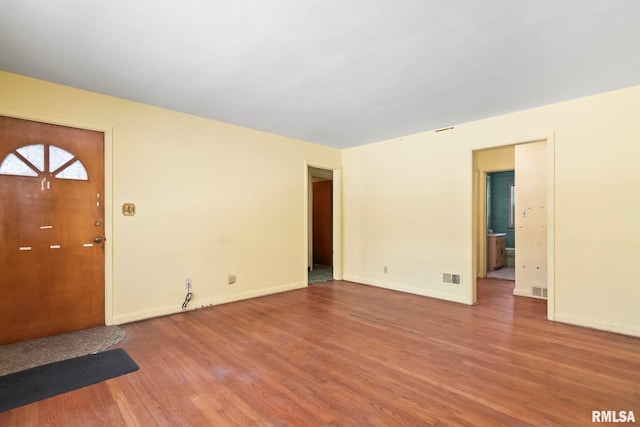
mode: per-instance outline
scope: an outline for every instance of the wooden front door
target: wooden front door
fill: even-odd
[[[104,255],[104,133],[0,116],[0,344],[8,343],[71,331],[104,324]]]

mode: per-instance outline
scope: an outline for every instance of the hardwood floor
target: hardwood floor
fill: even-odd
[[[633,411],[640,419],[640,339],[545,321],[546,302],[511,296],[513,282],[486,280],[478,282],[478,306],[467,306],[346,282],[329,282],[294,291],[126,325],[128,336],[121,345],[141,367],[137,372],[0,414],[0,426],[44,425],[104,425],[279,426],[354,425],[391,426],[395,425],[554,426],[591,425],[591,410]]]

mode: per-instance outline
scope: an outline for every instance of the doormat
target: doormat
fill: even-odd
[[[122,341],[126,336],[126,332],[123,327],[111,325],[113,326],[99,326],[91,328],[9,344],[0,345],[0,377],[6,375],[50,363],[105,351],[114,345]]]
[[[138,370],[138,366],[123,349],[114,349],[102,353],[92,354],[40,366],[0,377],[0,412],[5,411],[97,383]]]

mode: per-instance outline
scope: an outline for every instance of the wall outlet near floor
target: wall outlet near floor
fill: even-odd
[[[236,275],[234,274],[229,274],[228,277],[228,284],[235,284],[236,282]]]
[[[384,274],[387,274],[388,272],[388,266],[384,266],[383,271],[384,269]]]
[[[192,280],[190,278],[186,278],[188,279],[185,279],[185,288],[186,290],[190,290],[192,286]]]

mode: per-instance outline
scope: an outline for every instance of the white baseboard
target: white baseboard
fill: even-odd
[[[221,296],[217,296],[205,298],[194,298],[187,311],[248,299],[273,294],[304,288],[308,286],[306,282],[299,283],[247,291]],[[111,324],[118,325],[147,319],[174,314],[182,312],[180,303],[175,306],[169,306],[161,307],[129,313],[114,315]]]
[[[566,314],[556,312],[555,317],[555,321],[563,323],[611,332],[632,336],[640,337],[640,327],[633,325],[616,324],[608,322]]]
[[[459,303],[467,305],[471,305],[471,302],[467,301],[464,297],[460,297],[446,293],[434,291],[431,289],[415,288],[415,287],[386,282],[374,281],[359,277],[347,275],[343,275],[343,280],[377,287],[397,291],[433,298]]]

